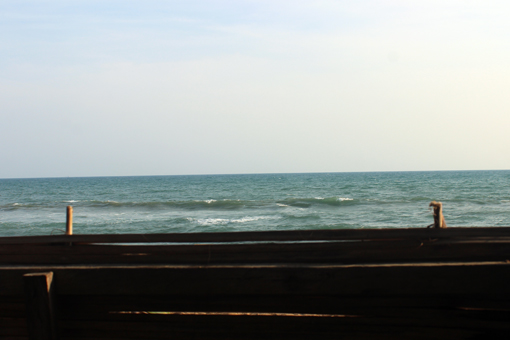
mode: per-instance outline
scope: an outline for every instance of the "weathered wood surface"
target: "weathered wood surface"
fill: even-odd
[[[487,296],[494,294],[503,297],[510,293],[507,288],[510,277],[510,262],[467,262],[462,263],[373,264],[369,265],[293,265],[289,264],[259,265],[107,265],[11,266],[1,266],[0,294],[16,295],[22,293],[21,276],[26,273],[52,270],[58,282],[58,291],[60,295],[85,295],[91,293],[101,295],[136,295],[144,292],[149,284],[152,294],[164,295],[169,294],[218,295],[268,294],[281,295],[297,294],[312,295],[319,292],[323,295],[373,295],[381,296],[402,295],[421,296],[442,294],[449,295],[483,294]]]
[[[26,300],[24,295],[21,294],[17,296],[0,295],[0,339],[5,339],[28,340],[28,333],[26,319]],[[4,279],[1,272],[0,270],[0,279]]]
[[[442,203],[440,202],[432,201],[428,206],[433,208],[434,225],[433,223],[433,228],[447,228],[447,226],[442,210]]]
[[[25,296],[23,295],[14,296],[0,295],[0,339],[14,339],[21,340],[21,339],[28,340],[28,333],[26,319],[26,303]],[[4,279],[1,272],[0,273],[0,279]]]
[[[426,240],[387,240],[356,242],[317,242],[279,243],[175,245],[171,246],[155,245],[115,245],[85,244],[31,245],[0,245],[0,264],[71,264],[132,263],[189,264],[304,263],[331,263],[344,264],[369,263],[443,261],[502,261],[510,259],[510,239],[489,240],[477,238],[460,240],[440,240],[436,239]]]
[[[72,235],[73,233],[73,207],[71,206],[67,206],[66,215],[66,235]]]
[[[148,235],[85,235],[0,238],[0,339],[28,339],[26,313],[31,307],[25,303],[22,275],[52,271],[54,276],[57,330],[55,334],[60,339],[297,339],[490,339],[506,338],[510,329],[510,228],[449,228],[442,229],[348,230]]]
[[[463,295],[447,296],[443,295],[425,296],[360,296],[338,295],[287,295],[283,296],[267,295],[209,295],[205,296],[185,295],[145,295],[149,292],[135,296],[129,295],[106,296],[102,295],[70,295],[62,296],[59,302],[64,318],[86,318],[92,320],[103,320],[113,317],[110,312],[115,311],[176,311],[227,312],[280,313],[344,315],[391,315],[403,310],[448,310],[486,313],[499,312],[508,314],[509,300],[502,298],[496,294],[488,296],[482,294],[474,295]],[[125,316],[120,314],[115,316],[121,318]]]
[[[55,340],[55,321],[53,301],[53,272],[42,272],[40,273],[29,273],[23,275],[26,300],[27,322],[27,326],[30,340]]]
[[[0,245],[11,244],[26,244],[81,243],[158,243],[166,242],[171,243],[212,243],[235,242],[273,242],[344,240],[366,240],[407,238],[428,239],[438,239],[476,237],[510,237],[510,227],[484,227],[480,228],[459,228],[437,229],[413,228],[403,229],[348,229],[326,230],[302,230],[280,231],[242,232],[194,233],[138,234],[79,235],[26,236],[22,237],[0,237]]]
[[[448,228],[450,229],[356,230],[297,231],[288,232],[232,233],[145,235],[88,235],[0,238],[0,264],[79,264],[124,263],[199,264],[256,263],[336,263],[340,264],[402,262],[447,261],[494,261],[510,259],[510,228]],[[257,242],[246,242],[247,238],[253,236]],[[175,242],[168,245],[164,242]],[[132,244],[142,240],[147,241]]]
[[[55,276],[59,281],[59,305],[61,309],[61,338],[166,338],[170,334],[177,338],[291,338],[304,339],[316,336],[327,338],[348,334],[354,338],[380,338],[381,333],[394,338],[422,337],[424,333],[431,337],[449,335],[450,339],[461,339],[490,334],[494,336],[509,331],[510,293],[506,292],[510,271],[510,265],[505,263],[480,263],[432,264],[406,264],[333,266],[329,265],[215,266],[55,266]],[[248,312],[317,314],[319,316],[247,316]],[[0,272],[9,271],[14,274],[29,270],[34,271],[38,267],[2,267]],[[125,313],[126,312],[175,312],[167,314]],[[241,315],[217,314],[220,310]],[[151,295],[145,295],[149,286]],[[197,311],[196,315],[183,313]]]
[[[68,320],[62,328],[62,338],[96,338],[99,334],[104,338],[144,339],[142,338],[157,339],[173,338],[184,339],[260,339],[264,338],[281,339],[336,339],[340,338],[357,339],[465,339],[490,335],[505,335],[506,330],[494,330],[490,333],[482,329],[469,329],[448,325],[446,321],[443,326],[422,322],[418,319],[411,320],[386,318],[336,318],[290,317],[210,316],[173,316],[158,318],[150,316],[143,321],[134,319],[125,322],[74,321]]]

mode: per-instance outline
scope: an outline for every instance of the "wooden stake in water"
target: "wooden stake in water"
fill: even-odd
[[[428,206],[433,208],[433,210],[434,224],[428,227],[433,226],[433,228],[447,228],[447,226],[443,215],[442,208],[442,203],[440,202],[432,201]]]
[[[71,206],[67,206],[67,210],[66,229],[66,235],[72,235],[73,229],[72,231],[73,227],[72,225],[73,223],[73,207]]]

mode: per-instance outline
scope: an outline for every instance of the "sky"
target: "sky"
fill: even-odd
[[[510,1],[449,0],[407,1],[400,0],[218,1],[101,0],[46,1],[2,0],[0,4],[0,178],[260,173],[510,169]]]

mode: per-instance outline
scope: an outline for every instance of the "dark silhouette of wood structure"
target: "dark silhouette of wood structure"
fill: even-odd
[[[507,339],[510,326],[510,227],[491,228],[315,230],[260,232],[177,234],[69,235],[0,238],[0,339],[331,339]]]

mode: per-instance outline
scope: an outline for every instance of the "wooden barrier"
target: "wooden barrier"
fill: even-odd
[[[195,233],[136,234],[105,234],[83,235],[77,234],[69,235],[34,236],[12,237],[0,237],[0,245],[15,244],[32,244],[78,243],[195,243],[267,242],[331,241],[348,240],[357,240],[362,241],[388,239],[435,239],[472,238],[476,237],[485,238],[499,238],[503,237],[510,238],[510,227],[476,227],[465,228],[456,227],[445,229],[408,228],[382,229],[352,229],[318,230],[267,231]]]
[[[247,233],[142,235],[76,235],[65,237],[0,238],[0,339],[197,339],[330,339],[461,339],[506,338],[510,327],[510,228],[450,228],[436,229],[307,231]],[[252,235],[258,242],[247,242]]]

